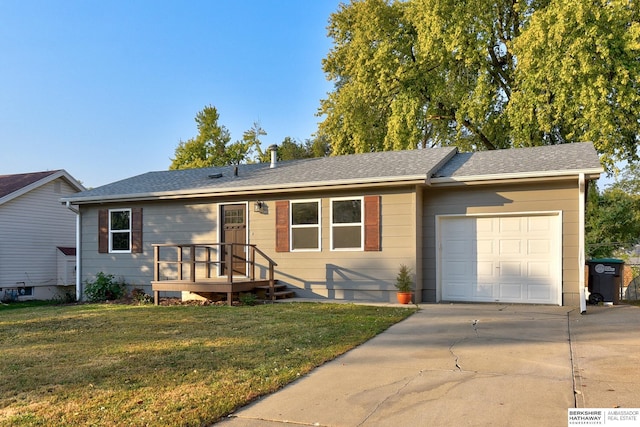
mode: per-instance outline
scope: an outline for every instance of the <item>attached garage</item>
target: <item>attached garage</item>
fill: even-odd
[[[438,216],[438,245],[441,300],[448,301],[527,303],[562,305],[562,285],[561,250],[562,244],[561,215],[558,211],[549,213],[467,216]]]

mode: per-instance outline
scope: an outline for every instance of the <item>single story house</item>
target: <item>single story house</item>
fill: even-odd
[[[31,173],[0,175],[0,300],[51,299],[55,297],[63,297],[68,292],[75,296],[76,282],[75,272],[76,256],[76,215],[60,204],[60,199],[86,189],[64,170],[54,170]]]
[[[198,169],[151,172],[62,198],[79,212],[79,288],[99,272],[114,274],[133,286],[149,290],[164,280],[176,283],[204,274],[205,281],[234,275],[266,279],[271,268],[278,282],[294,290],[298,297],[361,301],[395,301],[395,278],[402,263],[411,267],[415,280],[415,302],[459,301],[579,305],[584,281],[584,216],[587,181],[597,179],[602,171],[597,153],[590,142],[460,154],[454,147],[371,153],[277,162],[273,151],[271,163]]]

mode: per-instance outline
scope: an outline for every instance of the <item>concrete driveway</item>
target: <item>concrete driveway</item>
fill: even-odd
[[[326,364],[281,390],[237,411],[218,425],[228,427],[279,426],[286,424],[325,426],[508,426],[567,426],[567,408],[639,407],[640,398],[640,309],[632,306],[590,307],[583,316],[574,308],[522,305],[437,304],[422,306],[419,312],[359,347]]]

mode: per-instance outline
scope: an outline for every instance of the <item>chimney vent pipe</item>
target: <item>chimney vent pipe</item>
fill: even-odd
[[[271,153],[271,159],[270,168],[275,168],[277,163],[277,145],[274,144],[274,145],[269,146],[269,149]]]

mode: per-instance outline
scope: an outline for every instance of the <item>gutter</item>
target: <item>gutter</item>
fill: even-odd
[[[595,179],[605,171],[601,168],[593,168],[582,170],[562,170],[538,172],[523,172],[500,174],[475,175],[455,177],[435,177],[428,179],[427,184],[432,185],[460,185],[472,183],[484,183],[487,181],[500,181],[511,180],[534,179],[573,177],[579,174],[584,176],[589,179]]]
[[[71,202],[67,200],[65,203],[67,208],[68,209],[76,214],[76,284],[75,282],[76,289],[76,301],[80,301],[82,296],[81,281],[81,247],[81,218],[79,209],[71,204]]]
[[[366,180],[358,179],[348,179],[336,181],[320,181],[316,183],[297,183],[277,184],[249,187],[231,187],[227,189],[199,189],[187,191],[173,192],[168,191],[164,192],[140,193],[100,196],[92,196],[75,198],[71,197],[62,199],[63,202],[77,204],[85,204],[109,202],[124,202],[154,200],[169,200],[187,197],[193,198],[216,197],[236,195],[249,195],[262,194],[266,192],[275,193],[283,193],[301,190],[318,190],[351,186],[380,186],[392,184],[408,185],[425,184],[425,174],[420,175],[396,177],[377,177]]]

